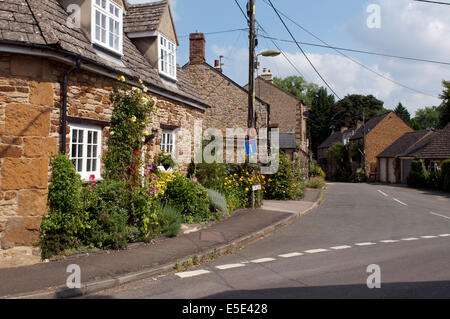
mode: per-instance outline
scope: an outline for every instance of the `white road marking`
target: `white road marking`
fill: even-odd
[[[181,278],[188,278],[201,275],[210,273],[210,271],[204,270],[197,270],[193,271],[190,271],[177,273],[175,274]]]
[[[330,251],[327,249],[311,249],[313,250],[308,250],[304,252],[307,253],[311,254],[325,252]]]
[[[357,243],[354,245],[361,246],[365,246],[376,245],[376,243],[370,242],[365,242],[361,243]]]
[[[382,191],[380,190],[377,191],[379,192],[386,197],[388,197],[388,195]]]
[[[350,248],[353,246],[345,245],[341,245],[343,246],[338,246],[330,247],[331,249],[336,250],[341,250]]]
[[[438,235],[441,237],[450,237],[450,234],[440,234],[442,235]]]
[[[279,255],[279,257],[286,258],[290,258],[300,256],[304,255],[302,254],[304,253],[294,252],[292,253],[290,253]]]
[[[404,241],[410,241],[419,240],[419,238],[411,237],[413,238],[407,238],[401,239]]]
[[[224,270],[236,268],[243,267],[245,267],[245,264],[241,263],[236,263],[238,264],[228,264],[216,266],[217,269]]]
[[[274,258],[263,258],[259,259],[251,260],[252,263],[263,263],[273,261],[277,259]]]
[[[431,239],[439,237],[437,236],[421,236],[421,238],[426,239]]]
[[[442,217],[450,220],[450,217],[443,215],[432,212],[430,212],[430,214]]]
[[[382,240],[379,242],[384,243],[392,243],[399,242],[399,240]]]
[[[407,204],[395,198],[393,198],[393,200],[405,206],[409,206]]]

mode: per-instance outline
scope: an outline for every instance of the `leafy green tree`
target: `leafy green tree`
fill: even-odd
[[[309,83],[300,76],[290,76],[283,79],[276,77],[274,79],[274,84],[279,87],[298,97],[300,99],[304,101],[308,106],[311,105],[313,95],[319,90],[319,86],[313,83]]]
[[[328,95],[327,88],[321,87],[318,91],[313,94],[309,110],[309,114],[307,122],[307,128],[312,138],[311,145],[314,154],[317,155],[317,151],[318,147],[331,133],[330,123],[332,116],[333,109],[335,105],[335,99],[333,95]]]
[[[414,118],[412,119],[415,120],[419,125],[421,130],[422,129],[436,129],[439,125],[440,106],[430,106],[432,107],[427,107],[417,110]]]
[[[414,118],[413,118],[409,121],[409,125],[413,130],[418,131],[422,129],[421,126],[418,121]]]
[[[387,112],[387,111],[383,106],[384,102],[377,99],[371,95],[366,96],[360,95],[349,95],[344,98],[336,103],[334,113],[335,114],[332,123],[336,128],[345,127],[352,127],[356,125],[358,121],[363,120],[363,113],[366,121],[372,118]]]
[[[441,97],[443,101],[441,105],[439,120],[439,128],[444,128],[450,121],[450,81],[443,81],[444,90],[442,94],[439,96]]]
[[[394,108],[394,113],[400,117],[406,124],[409,124],[410,120],[411,120],[411,116],[408,110],[403,106],[401,102],[399,102],[399,103],[395,109]]]

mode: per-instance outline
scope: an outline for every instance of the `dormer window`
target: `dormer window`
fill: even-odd
[[[158,51],[159,71],[161,74],[166,76],[172,79],[176,80],[176,45],[171,41],[159,33],[158,39],[158,43],[159,47]]]
[[[111,0],[92,0],[92,35],[93,43],[98,45],[105,49],[110,50],[118,54],[122,55],[123,31],[123,9]]]

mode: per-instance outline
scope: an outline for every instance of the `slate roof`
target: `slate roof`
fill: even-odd
[[[168,4],[167,0],[162,1],[140,4],[128,4],[127,9],[127,14],[124,20],[124,32],[128,33],[135,32],[151,32],[156,30],[159,26],[162,15],[163,15]]]
[[[343,138],[343,134],[341,131],[337,131],[337,132],[332,133],[326,140],[319,145],[318,149],[327,148],[331,147],[333,145],[338,142],[342,143]]]
[[[80,29],[68,27],[66,23],[68,15],[64,9],[57,0],[2,0],[0,6],[0,42],[37,46],[78,55],[91,62],[123,74],[131,78],[141,79],[150,87],[155,86],[160,89],[188,99],[203,106],[208,107],[190,80],[184,73],[182,69],[177,65],[177,85],[170,85],[163,82],[157,71],[124,33],[123,40],[123,54],[122,61],[124,66],[119,65],[98,55],[94,49],[88,36]]]
[[[434,132],[426,130],[422,130],[420,131],[410,132],[406,133],[389,146],[376,157],[383,158],[393,158],[400,155],[404,153],[412,146],[418,142],[423,138],[428,135]]]
[[[400,155],[403,157],[416,157],[427,159],[450,159],[450,130],[444,129],[432,133],[426,136],[413,145],[408,148],[404,153]]]
[[[279,145],[280,149],[296,149],[295,133],[291,132],[280,132],[279,135]]]
[[[391,113],[392,112],[388,112],[373,118],[366,122],[364,126],[362,126],[356,130],[355,134],[349,139],[352,140],[359,139],[364,137],[364,129],[365,127],[366,135],[378,125],[387,115]]]

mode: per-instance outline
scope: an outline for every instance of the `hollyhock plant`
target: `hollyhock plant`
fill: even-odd
[[[89,179],[90,181],[94,181],[95,179],[95,175],[93,174],[91,175],[90,175]]]

